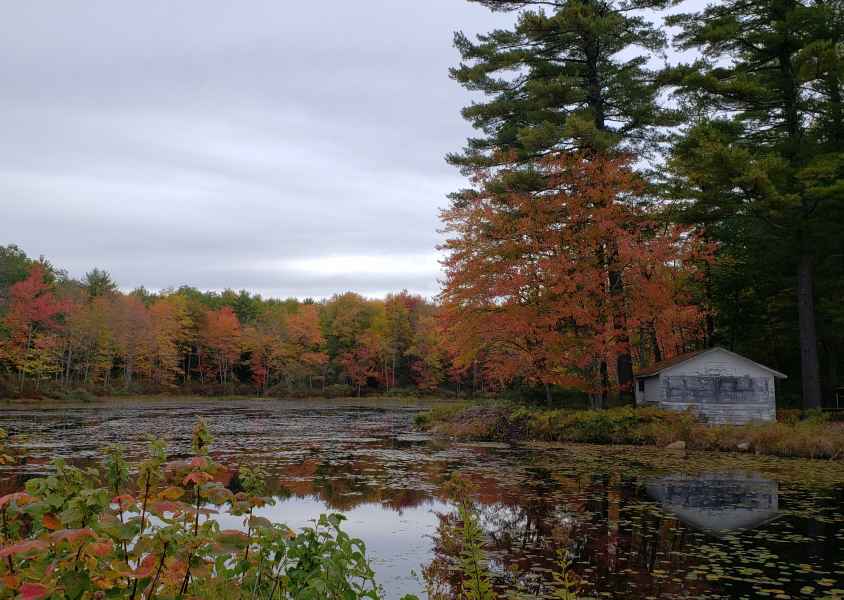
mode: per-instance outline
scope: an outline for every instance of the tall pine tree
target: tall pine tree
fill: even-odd
[[[844,208],[844,133],[841,106],[844,28],[841,0],[725,0],[696,13],[673,16],[667,21],[683,29],[677,40],[679,48],[699,50],[701,57],[697,62],[674,69],[673,78],[688,106],[704,116],[689,130],[678,145],[671,165],[692,201],[691,209],[699,220],[710,225],[710,230],[743,232],[752,237],[725,237],[720,241],[735,246],[748,246],[749,253],[765,256],[776,271],[789,270],[797,304],[803,403],[807,409],[822,405],[815,303],[818,272],[824,273],[824,288],[828,288],[826,277],[841,277],[841,269],[830,264],[829,257],[840,251]],[[757,272],[747,272],[745,277],[759,277]]]
[[[548,176],[541,167],[544,158],[560,153],[572,153],[584,157],[612,158],[631,152],[645,158],[660,140],[660,127],[672,123],[674,114],[658,108],[656,74],[647,67],[650,58],[663,52],[667,42],[663,33],[637,11],[661,8],[668,3],[662,0],[538,0],[530,1],[472,0],[498,11],[517,11],[514,28],[497,30],[473,40],[459,32],[454,42],[463,57],[460,66],[452,70],[452,77],[469,90],[483,92],[486,98],[464,109],[463,115],[481,134],[470,139],[462,152],[449,155],[449,162],[462,168],[466,174],[503,167],[506,178],[518,177],[517,189],[542,193],[547,187]],[[613,309],[615,338],[608,345],[618,349],[615,366],[623,398],[632,402],[633,367],[628,332],[628,311],[624,299],[625,280],[621,270],[610,269],[607,287]],[[608,265],[617,264],[618,246],[612,240],[601,251]],[[474,192],[466,191],[453,195],[451,208],[459,208]],[[507,194],[501,194],[499,209],[509,211]],[[504,181],[502,189],[513,190],[513,181]]]

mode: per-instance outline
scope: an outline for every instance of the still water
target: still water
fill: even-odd
[[[191,429],[198,415],[205,417],[215,437],[213,457],[235,471],[238,465],[261,465],[272,474],[271,487],[278,501],[262,513],[297,529],[321,512],[343,512],[348,518],[344,529],[365,541],[378,578],[390,600],[410,592],[421,594],[427,585],[448,594],[454,580],[453,506],[441,487],[450,474],[459,472],[474,486],[474,497],[486,536],[490,567],[500,588],[517,588],[541,598],[547,595],[562,552],[571,559],[572,569],[582,580],[584,598],[844,598],[844,466],[839,462],[806,461],[704,453],[674,453],[660,449],[561,445],[458,444],[431,439],[412,430],[413,416],[429,404],[392,401],[212,401],[174,399],[51,405],[18,403],[0,404],[0,422],[25,456],[21,464],[0,469],[0,493],[16,490],[27,478],[47,472],[49,460],[61,456],[76,462],[95,462],[106,443],[122,443],[134,460],[142,457],[149,434],[167,438],[172,458],[188,454]]]

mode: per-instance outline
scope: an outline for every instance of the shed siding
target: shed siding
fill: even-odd
[[[655,402],[665,408],[679,411],[690,409],[701,415],[709,422],[739,424],[755,421],[768,421],[776,419],[775,380],[771,372],[760,367],[751,361],[716,350],[693,358],[680,364],[666,368],[656,376],[645,379],[645,390],[642,403]]]
[[[770,393],[774,384],[772,376],[755,378],[749,377],[696,376],[692,375],[675,376],[662,374],[661,378],[662,390],[662,406],[669,409],[681,411],[691,409],[705,418],[708,422],[718,424],[741,424],[753,421],[769,421],[775,419],[775,404]]]
[[[645,380],[645,403],[658,403],[660,396],[660,378],[658,377],[652,377]]]

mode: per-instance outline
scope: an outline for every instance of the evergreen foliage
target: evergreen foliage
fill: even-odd
[[[844,286],[842,229],[844,222],[844,126],[841,100],[843,67],[844,15],[841,2],[780,0],[723,0],[700,12],[670,16],[666,22],[683,28],[675,41],[680,49],[699,51],[700,59],[671,69],[665,80],[674,84],[692,122],[677,142],[668,168],[678,199],[690,201],[681,205],[682,219],[703,225],[708,235],[719,244],[720,254],[712,277],[711,298],[718,313],[720,333],[741,350],[748,346],[762,352],[769,339],[799,342],[803,405],[809,409],[822,404],[818,345],[821,340],[831,367],[830,379],[835,379],[842,334],[831,325],[840,319],[840,308],[815,298],[841,297]]]

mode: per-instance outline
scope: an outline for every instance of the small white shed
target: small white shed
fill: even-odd
[[[725,424],[741,424],[753,421],[773,421],[776,417],[775,378],[785,379],[786,375],[742,356],[719,347],[685,354],[655,364],[637,373],[635,394],[637,405],[655,405],[662,408],[681,411],[692,409],[710,423]]]

